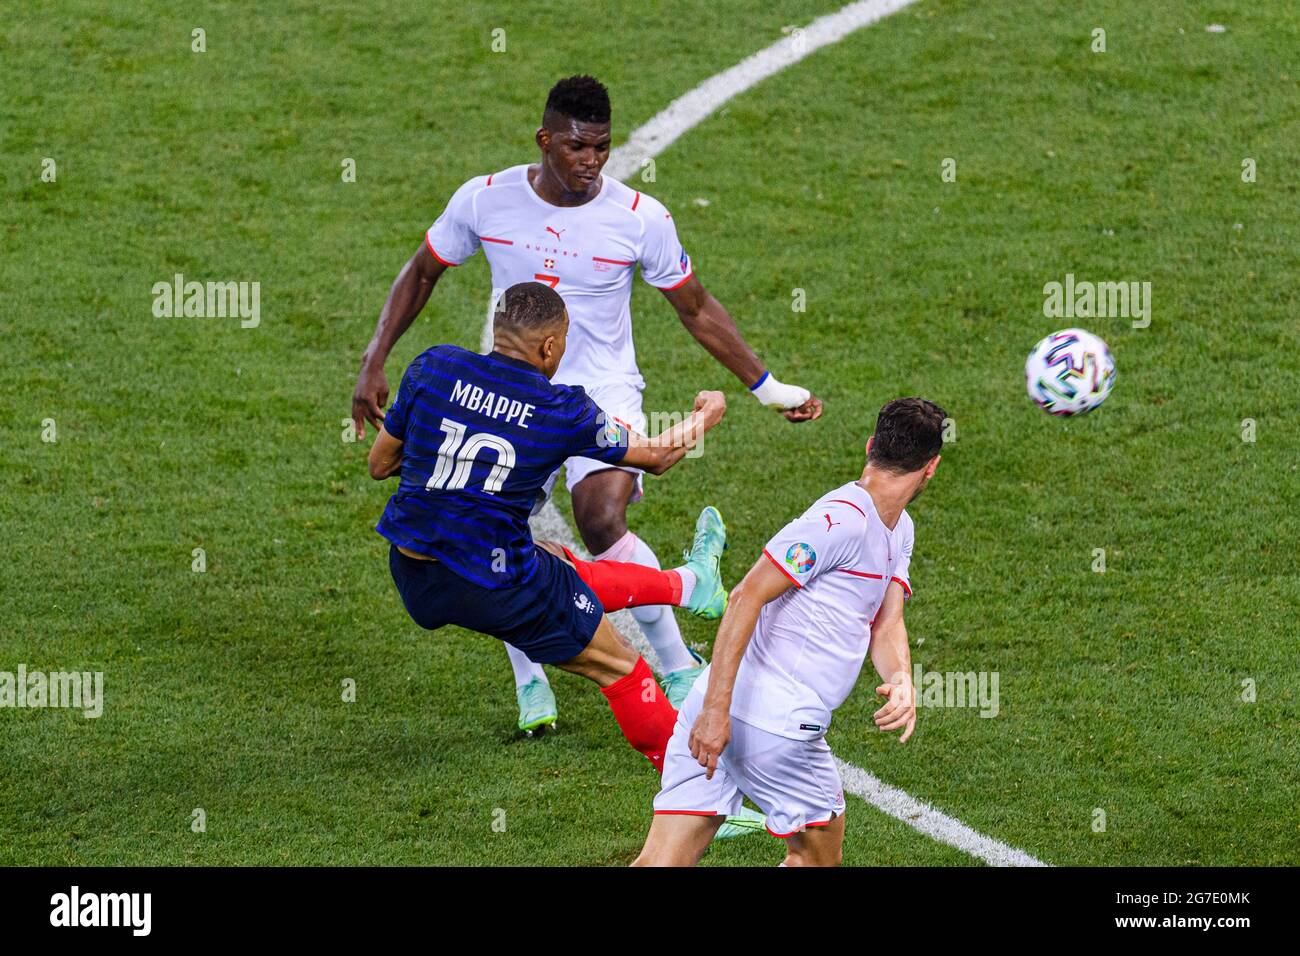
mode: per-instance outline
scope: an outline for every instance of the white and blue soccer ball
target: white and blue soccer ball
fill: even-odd
[[[1029,354],[1025,367],[1028,395],[1044,410],[1054,415],[1069,416],[1089,412],[1100,406],[1112,391],[1116,374],[1115,363],[1106,345],[1100,338],[1082,329],[1072,328],[1054,333],[1041,340]]]

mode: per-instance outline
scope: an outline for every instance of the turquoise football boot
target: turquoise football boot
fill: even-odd
[[[705,620],[716,620],[722,616],[727,605],[728,593],[723,586],[720,568],[720,558],[726,546],[726,527],[717,508],[709,506],[702,510],[697,520],[694,540],[691,550],[685,554],[685,567],[694,573],[696,580],[687,608],[695,615]]]
[[[527,736],[533,736],[548,729],[554,730],[557,722],[558,711],[555,697],[549,684],[543,680],[535,677],[527,684],[517,687],[517,700],[519,708],[518,728]]]
[[[766,819],[763,814],[755,810],[743,806],[736,816],[728,816],[715,835],[714,840],[725,840],[764,832],[766,828]]]
[[[707,664],[701,656],[688,646],[687,650],[696,663],[695,665],[670,672],[664,675],[661,680],[661,685],[670,704],[676,710],[680,710],[682,704]]]

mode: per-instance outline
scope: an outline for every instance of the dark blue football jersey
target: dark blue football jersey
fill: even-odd
[[[383,427],[404,444],[399,486],[375,529],[394,544],[443,562],[461,577],[487,588],[511,587],[527,582],[537,570],[537,556],[527,520],[548,477],[569,457],[580,456],[616,464],[626,455],[626,427],[605,415],[580,386],[555,385],[531,364],[494,352],[484,356],[455,346],[439,344],[418,356],[406,371]]]

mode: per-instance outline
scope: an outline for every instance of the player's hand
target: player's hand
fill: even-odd
[[[703,390],[698,393],[695,400],[694,409],[695,413],[702,413],[702,423],[704,428],[709,429],[716,425],[726,412],[726,400],[724,394],[720,391]]]
[[[711,779],[716,768],[718,761],[730,738],[730,720],[728,712],[705,708],[701,710],[691,731],[688,742],[691,753],[706,770],[706,779]]]
[[[389,396],[389,386],[382,367],[363,366],[358,378],[352,399],[352,418],[356,427],[358,441],[365,438],[365,422],[369,421],[378,429],[385,417],[382,407],[387,404]]]
[[[898,743],[906,743],[912,734],[916,723],[915,691],[910,679],[900,676],[892,682],[882,684],[876,688],[876,693],[887,698],[886,704],[874,713],[874,722],[880,730],[886,732],[904,728]]]
[[[820,417],[823,411],[823,404],[821,400],[810,395],[805,402],[793,408],[782,409],[781,414],[790,422],[801,422],[814,420]]]

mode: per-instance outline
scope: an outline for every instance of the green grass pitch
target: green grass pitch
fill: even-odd
[[[822,421],[794,427],[762,409],[688,337],[659,295],[639,282],[632,305],[649,409],[683,409],[699,387],[726,389],[732,412],[703,455],[652,481],[632,524],[663,556],[681,549],[700,505],[718,504],[731,530],[727,577],[742,575],[772,531],[829,488],[855,477],[875,410],[891,396],[919,394],[945,405],[957,427],[934,482],[912,509],[918,532],[908,619],[915,660],[929,671],[998,671],[1001,714],[925,708],[908,746],[874,731],[870,666],[829,734],[836,753],[985,833],[1058,865],[1300,863],[1300,623],[1300,322],[1295,281],[1300,271],[1300,27],[1289,0],[1071,4],[924,0],[749,89],[662,154],[648,190],[671,208],[700,275],[782,379],[810,386],[827,404]],[[678,95],[838,4],[794,0],[572,4],[212,3],[195,8],[72,0],[16,9],[0,25],[0,327],[7,354],[0,366],[0,668],[104,671],[105,715],[0,708],[0,864],[627,864],[641,846],[656,781],[586,682],[555,672],[561,732],[536,741],[516,740],[510,671],[496,642],[463,632],[419,632],[396,599],[374,524],[389,492],[364,474],[365,447],[341,440],[359,358],[393,276],[460,181],[536,157],[532,137],[546,90],[560,75],[591,70],[612,88],[616,143]],[[1104,409],[1078,420],[1051,419],[1026,399],[1020,367],[1033,342],[1071,321],[1043,317],[1043,285],[1066,276],[1152,282],[1152,321],[1078,320],[1110,343],[1119,383]],[[387,365],[391,382],[417,351],[444,340],[476,348],[489,284],[483,256],[447,277]],[[969,865],[978,862],[849,797],[845,863]],[[188,278],[261,282],[261,320],[154,318],[150,288],[180,272]],[[711,848],[708,865],[775,865],[782,846],[761,836]],[[688,639],[708,648],[714,627],[682,617]],[[206,53],[191,52],[193,29],[206,30]]]

